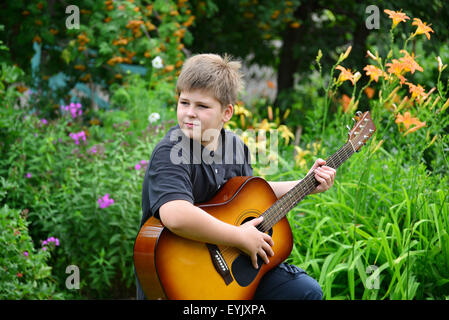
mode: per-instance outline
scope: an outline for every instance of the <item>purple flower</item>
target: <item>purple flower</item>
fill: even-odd
[[[42,242],[42,250],[47,250],[47,248],[46,246],[50,245],[59,246],[59,239],[54,237],[50,237],[43,241]]]
[[[92,154],[96,154],[98,150],[97,151],[97,147],[96,145],[94,146],[87,151],[88,153]]]
[[[103,209],[108,207],[114,203],[114,200],[111,198],[109,198],[109,194],[106,193],[103,197],[98,199],[98,202],[100,209]]]
[[[61,110],[63,111],[67,111],[71,116],[74,120],[76,117],[80,117],[82,114],[82,107],[80,103],[73,103],[73,102],[66,106],[61,106]]]
[[[28,251],[26,251],[22,254],[24,254],[24,256],[28,257],[29,255]]]
[[[143,167],[141,166],[146,166],[147,164],[146,160],[142,160],[137,164],[136,164],[134,168],[136,169],[134,170],[139,170]]]
[[[45,125],[49,122],[44,118],[42,120],[41,118],[41,123]]]
[[[28,172],[25,176],[25,177],[29,179],[30,178],[32,177],[31,173]]]
[[[82,132],[74,133],[70,133],[69,136],[74,140],[77,145],[79,144],[79,140],[82,139],[84,141],[86,141],[86,136],[84,131],[80,131]]]

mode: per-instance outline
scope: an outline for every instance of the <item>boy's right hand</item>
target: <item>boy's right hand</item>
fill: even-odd
[[[264,217],[260,216],[241,225],[242,239],[241,243],[239,247],[242,251],[249,255],[252,261],[254,268],[258,269],[257,258],[258,254],[268,265],[269,261],[268,256],[273,256],[274,253],[271,247],[275,244],[272,239],[269,235],[258,230],[256,226],[262,222],[263,218]]]

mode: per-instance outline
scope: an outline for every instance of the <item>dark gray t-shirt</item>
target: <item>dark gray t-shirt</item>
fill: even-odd
[[[157,144],[152,153],[144,178],[142,190],[142,214],[141,227],[151,215],[159,219],[159,208],[167,202],[175,200],[185,200],[195,204],[205,202],[211,199],[222,186],[231,178],[237,176],[253,176],[253,169],[251,165],[249,149],[237,135],[225,129],[221,130],[217,151],[211,151],[196,141],[185,136],[177,125],[169,130],[162,140]]]

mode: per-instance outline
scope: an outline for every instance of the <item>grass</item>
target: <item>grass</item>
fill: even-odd
[[[297,264],[318,280],[323,289],[325,299],[418,299],[435,298],[434,293],[436,288],[440,298],[448,297],[449,289],[449,259],[449,236],[447,232],[449,225],[448,217],[449,211],[447,180],[438,182],[427,174],[425,167],[421,164],[408,168],[398,164],[398,160],[393,158],[384,159],[384,152],[378,152],[371,156],[368,149],[351,159],[339,169],[334,187],[324,193],[308,196],[288,216],[292,226],[295,244],[290,257],[290,262]],[[426,284],[431,277],[436,287],[429,288]]]

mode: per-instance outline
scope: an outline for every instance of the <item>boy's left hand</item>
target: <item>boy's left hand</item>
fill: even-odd
[[[325,167],[326,161],[320,158],[315,161],[315,162],[311,169],[309,170],[308,174],[314,171],[316,180],[321,183],[319,184],[315,190],[310,193],[318,193],[323,192],[327,190],[333,185],[335,178],[336,174],[336,170],[330,167],[326,166]]]

